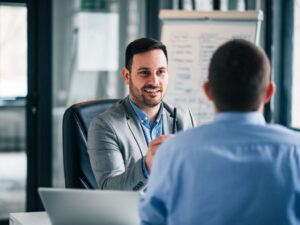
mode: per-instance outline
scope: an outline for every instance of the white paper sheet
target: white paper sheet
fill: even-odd
[[[78,16],[79,29],[78,42],[78,71],[116,71],[118,68],[118,53],[119,46],[118,42],[119,34],[119,17],[117,13],[110,13],[80,12]]]

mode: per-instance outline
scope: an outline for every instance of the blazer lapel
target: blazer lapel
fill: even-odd
[[[137,144],[138,145],[142,155],[144,155],[147,153],[148,147],[145,138],[143,134],[142,128],[141,128],[139,123],[134,119],[133,118],[129,118],[127,121],[129,128]]]
[[[143,131],[135,113],[130,104],[128,97],[125,100],[125,106],[126,110],[127,122],[129,128],[132,134],[132,135],[136,142],[139,147],[139,149],[141,153],[143,156],[147,153],[148,147],[147,143],[145,139]]]
[[[173,118],[168,111],[168,110],[165,109],[167,108],[164,108],[163,113],[163,134],[171,134],[172,132]]]

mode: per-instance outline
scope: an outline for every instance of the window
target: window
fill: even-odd
[[[5,99],[7,98],[22,97],[26,96],[27,92],[27,11],[26,7],[20,7],[5,5],[0,5],[0,98]]]
[[[118,98],[122,98],[128,92],[121,76],[121,71],[124,61],[125,48],[128,43],[139,37],[145,36],[145,1],[137,0],[82,0],[79,5],[77,0],[66,1],[54,0],[53,5],[53,119],[53,186],[59,187],[64,186],[62,155],[62,120],[64,111],[72,104],[93,99]],[[116,58],[111,61],[115,64],[111,69],[103,67],[110,64],[101,65],[104,58],[109,59],[106,48],[104,47],[110,46],[106,40],[108,36],[113,44],[110,51],[117,51]],[[112,26],[112,34],[108,29],[105,33],[106,24],[115,22],[116,17],[118,25]],[[106,45],[102,45],[101,38]]]
[[[300,63],[299,65],[300,57],[300,0],[295,0],[294,3],[294,23],[293,44],[293,58],[292,79],[292,95],[291,122],[291,126],[295,128],[300,128]]]
[[[25,199],[26,194],[25,190],[26,184],[27,162],[25,142],[25,109],[24,104],[16,104],[18,98],[27,96],[27,8],[25,4],[14,4],[10,3],[9,5],[0,4],[0,122],[0,212],[0,223],[8,219],[9,213],[14,212],[20,212],[25,211]]]

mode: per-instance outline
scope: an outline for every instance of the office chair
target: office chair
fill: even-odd
[[[119,100],[117,99],[109,99],[105,100],[96,100],[78,103],[73,105],[66,110],[63,117],[63,160],[64,166],[65,182],[66,188],[76,188],[97,189],[97,184],[94,175],[92,171],[88,153],[87,150],[87,133],[90,123],[94,117],[103,112]]]

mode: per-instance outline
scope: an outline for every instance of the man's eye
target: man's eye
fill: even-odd
[[[160,75],[164,75],[166,72],[166,70],[159,70],[158,73]]]
[[[142,71],[139,72],[139,74],[143,75],[141,76],[146,76],[150,74],[150,72],[146,70]]]

